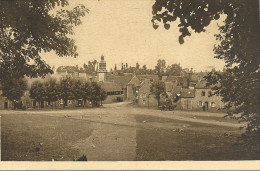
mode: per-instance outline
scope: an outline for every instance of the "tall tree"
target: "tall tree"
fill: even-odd
[[[57,82],[55,78],[50,78],[49,80],[44,83],[44,84],[46,91],[46,101],[48,101],[52,103],[53,107],[55,107],[55,103],[59,98],[60,94],[60,90]]]
[[[227,69],[222,73],[211,72],[207,78],[209,84],[217,84],[222,86],[215,86],[216,93],[222,96],[222,100],[227,103],[226,108],[229,109],[235,109],[228,113],[230,115],[237,115],[240,120],[247,123],[247,128],[241,139],[246,146],[259,152],[260,148],[260,132],[259,127],[260,121],[259,117],[260,111],[259,105],[260,99],[259,91],[260,87],[259,81],[260,75],[259,71],[260,67],[260,47],[259,0],[227,0],[223,1],[221,0],[207,1],[203,0],[199,1],[187,0],[156,0],[153,6],[153,17],[152,21],[155,29],[159,28],[158,22],[163,22],[166,29],[170,29],[170,22],[174,21],[178,18],[180,19],[179,30],[181,34],[179,37],[179,42],[184,44],[184,36],[191,36],[191,29],[198,33],[205,31],[212,20],[219,20],[221,13],[226,15],[223,26],[219,26],[220,33],[216,35],[216,39],[220,42],[214,46],[215,58],[222,59],[225,61]]]
[[[39,81],[34,81],[31,85],[31,87],[29,91],[30,95],[29,96],[37,102],[38,102],[39,106],[38,106],[40,109],[41,105],[43,105],[43,101],[47,100],[46,99],[46,91],[45,87],[43,83]]]
[[[84,107],[86,105],[86,101],[88,100],[91,101],[91,84],[89,82],[85,82],[84,84],[83,82],[82,89],[82,96],[84,104]]]
[[[77,56],[75,41],[68,36],[73,34],[73,28],[81,23],[81,17],[83,17],[88,10],[82,5],[77,6],[71,10],[59,9],[61,10],[55,10],[56,7],[63,7],[69,5],[68,0],[1,0],[0,4],[0,78],[1,82],[7,81],[10,78],[21,78],[25,75],[31,77],[44,76],[49,73],[53,73],[51,68],[41,57],[41,53],[53,51],[59,56]]]
[[[160,105],[160,98],[162,94],[163,96],[166,92],[165,83],[163,81],[159,80],[158,81],[154,81],[151,85],[150,89],[151,93],[155,96],[155,100],[156,99],[158,103],[158,108]]]
[[[92,103],[92,106],[98,106],[101,104],[102,106],[102,101],[104,101],[106,99],[107,95],[104,89],[102,89],[101,85],[97,84],[99,83],[93,82],[92,81],[90,88],[91,86],[90,91],[90,99]],[[99,103],[100,101],[100,104]]]
[[[73,100],[75,99],[73,87],[74,85],[74,81],[70,78],[64,78],[60,80],[59,89],[60,87],[60,97],[63,101],[63,103],[64,107],[68,105],[68,100]]]
[[[99,94],[100,88],[101,86],[95,82],[92,82],[91,85],[91,90],[90,88],[91,92],[90,95],[91,93],[91,99],[90,97],[92,104],[92,106],[99,106],[98,101],[99,103]]]
[[[102,102],[107,98],[107,94],[105,90],[104,89],[100,87],[99,95],[99,99],[102,106]]]
[[[1,94],[9,100],[12,101],[13,105],[13,109],[15,109],[15,105],[16,101],[22,100],[21,99],[21,98],[24,94],[24,93],[28,88],[26,80],[22,78],[18,78],[20,79],[13,79],[6,81],[2,84],[2,88],[3,94]]]
[[[155,67],[156,72],[158,75],[160,79],[161,79],[164,73],[164,71],[166,68],[166,63],[164,59],[161,60],[160,58],[157,62],[157,65]]]
[[[78,100],[83,98],[84,91],[83,91],[82,87],[84,86],[81,80],[75,80],[75,81],[72,88],[73,90],[73,92],[75,100]]]
[[[173,64],[170,66],[168,66],[166,71],[167,75],[172,76],[181,76],[182,68],[179,64]]]

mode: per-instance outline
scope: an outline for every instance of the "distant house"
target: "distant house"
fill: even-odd
[[[107,93],[107,97],[104,102],[101,103],[107,103],[122,102],[124,99],[124,92],[121,87],[121,86],[115,83],[116,82],[110,82],[106,81],[102,83],[101,86],[106,92]]]
[[[207,83],[204,79],[203,81],[197,83],[195,87],[195,96],[193,100],[193,108],[197,110],[203,110],[204,107],[204,110],[216,110],[224,107],[224,103],[221,101],[221,97],[217,95],[216,96],[212,90],[211,91],[212,86],[207,87],[206,84]]]
[[[178,102],[177,103],[177,109],[186,110],[193,110],[193,100],[195,96],[194,90],[192,89],[186,88],[182,88],[180,93]]]
[[[121,87],[124,92],[124,100],[127,100],[127,85],[131,80],[133,76],[129,74],[124,76],[120,76],[112,74],[108,74],[107,77],[107,81],[109,82],[113,82]]]
[[[8,100],[5,98],[7,97],[3,97],[2,95],[1,84],[0,86],[0,110],[7,109],[11,109],[12,107],[12,103]]]
[[[136,97],[137,105],[141,107],[157,107],[158,105],[158,103],[156,99],[155,99],[153,94],[151,94],[150,89],[152,83],[150,79],[145,79],[141,84],[139,89],[137,91]]]
[[[140,81],[138,77],[137,76],[133,76],[129,83],[127,85],[127,100],[131,100],[132,101],[136,100],[136,94],[137,96],[136,92],[137,93],[136,91],[139,89],[140,83]]]

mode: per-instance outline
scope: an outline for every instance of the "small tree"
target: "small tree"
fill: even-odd
[[[165,83],[162,81],[158,80],[158,81],[153,82],[150,88],[151,93],[154,95],[155,95],[155,99],[158,101],[158,108],[160,104],[160,96],[166,93]]]
[[[3,96],[7,98],[8,100],[12,101],[13,105],[13,109],[15,109],[15,101],[19,101],[24,94],[24,93],[27,89],[28,88],[26,80],[23,78],[18,78],[20,79],[14,78],[12,79],[6,80],[2,85]]]
[[[34,81],[31,86],[30,91],[29,89],[30,97],[30,98],[34,99],[37,103],[38,101],[39,107],[40,109],[41,104],[45,99],[46,101],[46,91],[45,87],[43,83],[39,81]]]

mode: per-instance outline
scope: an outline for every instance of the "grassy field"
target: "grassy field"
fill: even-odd
[[[64,160],[71,161],[81,156],[77,150],[71,148],[72,143],[78,140],[86,138],[91,135],[92,130],[91,127],[91,123],[85,121],[77,120],[72,121],[68,119],[64,118],[59,118],[46,116],[32,115],[21,115],[17,114],[15,115],[2,115],[2,128],[1,137],[2,143],[1,147],[2,155],[2,160],[31,161],[51,161],[53,157],[57,160]],[[41,149],[37,152],[35,151],[38,146]],[[42,145],[38,144],[41,143]]]
[[[236,144],[237,137],[241,135],[242,130],[238,129],[239,126],[233,119],[223,118],[223,114],[182,112],[182,111],[167,112],[137,108],[122,105],[118,106],[111,105],[103,108],[87,110],[87,109],[48,111],[7,111],[1,115],[1,156],[3,161],[50,161],[53,159],[60,161],[72,161],[86,154],[89,160],[98,161],[142,160],[147,161],[170,160],[243,160],[260,159],[259,155],[249,152]],[[64,114],[69,114],[70,117],[64,117]]]
[[[247,151],[236,144],[236,139],[242,132],[235,128],[225,128],[218,126],[214,126],[207,124],[202,124],[186,122],[182,122],[170,119],[166,119],[157,117],[145,116],[139,115],[135,117],[138,123],[142,126],[144,119],[148,125],[149,122],[155,122],[159,121],[163,124],[171,123],[177,127],[173,129],[166,129],[162,127],[158,128],[148,126],[145,130],[146,125],[137,129],[137,140],[136,160],[152,161],[156,160],[173,160],[175,161],[186,160],[246,160],[259,159],[259,155],[254,154]],[[184,129],[182,133],[178,132],[176,128]],[[232,135],[227,137],[224,134],[225,132]]]

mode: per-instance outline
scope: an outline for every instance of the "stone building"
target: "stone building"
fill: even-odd
[[[117,84],[113,82],[104,81],[106,82],[102,82],[101,87],[105,90],[107,94],[107,98],[102,103],[106,104],[107,103],[122,102],[124,99],[124,92],[120,85]]]
[[[158,103],[153,94],[151,94],[150,89],[152,83],[150,79],[145,79],[141,84],[139,90],[138,88],[136,97],[137,103],[137,105],[141,107],[145,107],[150,108],[159,106],[158,105]]]
[[[180,94],[178,102],[177,100],[177,105],[176,109],[185,110],[191,110],[195,109],[193,107],[194,102],[193,101],[195,96],[194,89],[184,88],[182,88]]]
[[[196,84],[195,89],[195,95],[193,99],[193,109],[198,110],[216,110],[220,109],[224,107],[224,103],[221,101],[221,97],[217,95],[216,96],[212,90],[211,91],[212,86],[207,87],[206,85],[206,81],[204,80]]]

